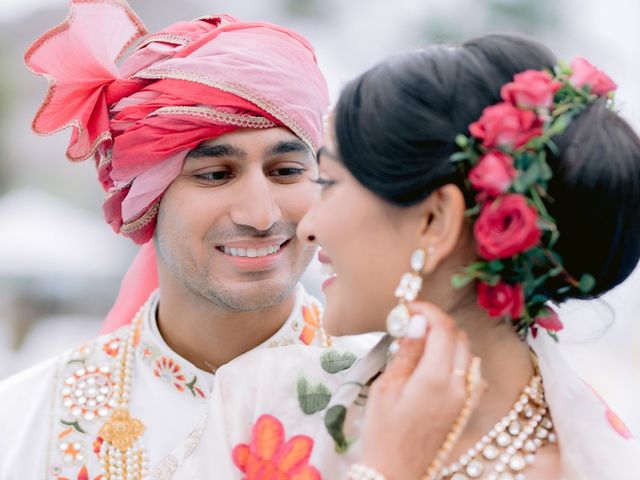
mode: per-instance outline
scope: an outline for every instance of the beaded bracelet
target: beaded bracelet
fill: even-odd
[[[384,475],[372,468],[365,465],[355,463],[357,464],[352,464],[347,474],[347,480],[385,480]]]

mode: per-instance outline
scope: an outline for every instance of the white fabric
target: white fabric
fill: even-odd
[[[176,474],[176,479],[207,478],[248,479],[232,461],[233,448],[241,444],[257,444],[251,430],[262,415],[272,415],[284,426],[284,442],[301,434],[313,439],[313,449],[307,463],[320,470],[322,479],[330,480],[346,478],[346,472],[350,464],[357,461],[360,449],[357,439],[364,409],[362,403],[363,397],[356,398],[351,388],[365,383],[386,364],[386,343],[382,340],[376,348],[366,354],[349,370],[333,374],[322,369],[320,361],[327,349],[294,346],[252,352],[219,370],[210,405],[208,422],[196,449]],[[544,334],[530,341],[538,356],[549,405],[560,446],[563,480],[636,480],[640,478],[640,446],[637,439],[627,438],[629,433],[593,390],[573,372],[552,340]],[[326,410],[307,415],[302,411],[296,388],[298,382],[303,376],[312,384],[323,383],[333,395]],[[349,405],[344,432],[352,444],[345,453],[337,453],[334,441],[324,424],[328,409],[335,404]]]
[[[559,444],[564,477],[568,480],[597,480],[601,479],[630,480],[640,480],[640,443],[639,439],[629,438],[631,434],[596,392],[574,372],[553,340],[543,332],[535,339],[529,337],[529,344],[537,355],[545,389],[546,398],[553,420]]]
[[[118,342],[126,333],[128,326],[111,334],[102,336],[0,383],[0,480],[6,480],[79,478],[84,466],[90,480],[101,475],[99,459],[92,449],[97,433],[109,414],[91,419],[64,402],[73,403],[80,397],[74,397],[75,387],[65,394],[65,380],[76,374],[78,386],[81,380],[89,382],[90,370],[96,368],[91,381],[105,381],[108,388],[107,399],[112,393],[112,383],[105,374],[96,378],[101,367],[109,366],[113,369]],[[130,405],[131,416],[142,421],[146,428],[142,440],[147,452],[153,478],[170,479],[176,463],[189,455],[205,422],[215,376],[199,369],[169,349],[158,331],[154,318],[159,295],[156,291],[146,304],[140,341],[136,349],[133,384]],[[257,349],[302,343],[301,333],[308,324],[302,309],[319,309],[319,303],[298,286],[295,308],[278,332]],[[319,335],[314,335],[313,342],[320,342]],[[92,385],[83,385],[85,394]]]

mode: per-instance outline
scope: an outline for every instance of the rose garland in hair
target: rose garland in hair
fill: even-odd
[[[607,97],[611,103],[616,85],[607,75],[584,59],[578,57],[569,65],[562,63],[554,68],[554,72],[530,70],[515,75],[513,81],[502,86],[501,93],[502,102],[485,108],[480,119],[469,126],[470,136],[458,135],[455,140],[460,150],[450,158],[457,164],[477,204],[466,212],[474,221],[473,231],[480,260],[468,266],[452,280],[454,287],[459,288],[477,280],[478,303],[494,317],[509,317],[524,339],[530,329],[535,337],[539,328],[543,328],[557,341],[556,332],[562,329],[562,324],[554,310],[548,306],[549,279],[562,278],[559,294],[574,291],[587,293],[593,289],[596,280],[588,273],[576,280],[563,266],[562,259],[554,249],[560,235],[545,205],[548,183],[553,174],[546,160],[547,151],[556,152],[552,138],[565,131],[573,118],[601,97]]]

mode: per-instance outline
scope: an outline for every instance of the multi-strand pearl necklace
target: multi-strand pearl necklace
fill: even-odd
[[[440,472],[440,479],[463,480],[479,478],[487,480],[525,480],[523,470],[534,461],[536,451],[548,442],[554,443],[556,440],[544,395],[541,376],[535,374],[509,413],[492,428],[490,432],[486,435],[454,463]]]
[[[99,436],[103,441],[100,446],[99,455],[102,467],[104,480],[126,480],[130,479],[141,480],[146,477],[148,470],[147,454],[140,440],[145,428],[141,421],[130,417],[129,407],[135,358],[135,344],[140,332],[144,310],[144,306],[135,316],[126,338],[124,338],[117,356],[117,366],[115,370],[114,401],[112,414],[99,431]]]

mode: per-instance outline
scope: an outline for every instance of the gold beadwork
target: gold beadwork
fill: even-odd
[[[109,442],[117,449],[124,452],[134,445],[134,444],[143,433],[145,428],[141,421],[131,418],[129,411],[125,409],[116,409],[112,414],[107,422],[100,429],[99,434],[105,441]]]

